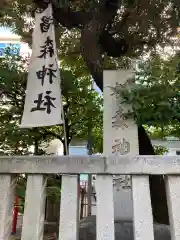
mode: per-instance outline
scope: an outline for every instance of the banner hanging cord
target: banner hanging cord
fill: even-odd
[[[63,125],[64,137],[64,144],[66,155],[69,155],[68,146],[68,141],[66,132],[66,128],[65,117],[63,105],[62,101],[61,100],[62,106],[61,104],[62,114]]]

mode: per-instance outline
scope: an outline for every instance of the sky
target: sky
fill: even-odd
[[[102,92],[96,84],[94,81],[94,90],[96,90],[101,96],[102,94]]]
[[[8,28],[4,27],[0,27],[0,33],[11,33],[11,30]]]
[[[0,34],[4,33],[2,34],[7,34],[9,37],[10,35],[19,36],[13,33],[11,28],[7,27],[0,27]],[[0,35],[1,38],[2,35]]]

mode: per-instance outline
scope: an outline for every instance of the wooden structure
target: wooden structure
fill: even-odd
[[[79,208],[78,199],[78,178],[77,174],[84,173],[97,174],[96,184],[97,202],[97,240],[114,240],[114,220],[112,175],[127,174],[132,176],[132,192],[134,215],[134,240],[154,240],[152,210],[151,205],[148,174],[161,174],[165,175],[166,181],[166,187],[170,220],[171,234],[173,240],[179,240],[180,230],[180,157],[162,156],[128,156],[114,156],[110,157],[98,156],[59,156],[16,157],[0,157],[0,240],[8,240],[11,232],[12,213],[13,205],[13,190],[16,180],[16,174],[23,173],[28,173],[25,207],[23,221],[22,235],[21,239],[26,240],[43,240],[44,210],[44,204],[46,184],[46,174],[55,174],[59,173],[63,174],[62,181],[62,190],[60,214],[59,240],[78,240],[78,235]]]

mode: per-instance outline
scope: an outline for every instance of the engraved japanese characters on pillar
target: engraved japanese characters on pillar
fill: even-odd
[[[131,106],[124,104],[123,100],[121,97],[121,90],[125,88],[131,88],[135,78],[133,70],[123,70],[115,71],[104,71],[104,155],[115,155],[138,154],[138,136],[137,127],[133,119],[127,119],[126,114],[130,109],[131,111]],[[128,178],[128,182],[130,185],[129,176],[121,176],[119,177],[125,180]]]
[[[112,127],[117,129],[119,128],[124,128],[122,129],[127,128],[128,128],[128,126],[125,122],[124,111],[122,107],[120,105],[119,108],[116,112],[114,116],[112,116]]]
[[[112,128],[124,130],[124,129],[128,128],[128,123],[127,125],[126,120],[125,113],[127,113],[127,107],[123,106],[123,105],[120,93],[121,93],[121,90],[133,84],[133,77],[131,77],[124,80],[126,81],[122,83],[116,82],[114,86],[108,86],[111,90],[110,96],[115,98],[116,107],[116,111],[115,112],[112,116]],[[114,141],[114,145],[112,145],[112,154],[118,153],[122,155],[128,154],[130,151],[130,142],[126,141],[125,136],[124,136],[122,140],[120,139],[115,139]]]
[[[119,139],[115,139],[114,144],[113,146],[112,144],[112,151],[113,155],[115,153],[120,153],[121,155],[125,155],[130,152],[130,144],[131,143],[127,142],[126,141],[123,137],[123,140]]]

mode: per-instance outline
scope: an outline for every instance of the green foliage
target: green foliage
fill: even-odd
[[[69,127],[69,137],[87,138],[88,126],[92,120],[93,133],[96,137],[95,146],[93,146],[94,151],[102,151],[102,127],[97,125],[102,125],[102,114],[101,109],[96,116],[97,108],[102,105],[101,99],[95,93],[88,90],[90,79],[89,72],[80,53],[81,44],[80,39],[81,33],[81,29],[77,27],[68,30],[61,25],[56,24],[56,38],[62,69],[62,78],[69,80],[62,82],[64,94],[65,112]],[[177,55],[168,60],[164,60],[157,56],[152,60],[151,58],[147,61],[140,64],[139,69],[136,75],[136,83],[131,91],[123,92],[124,100],[132,105],[133,111],[128,114],[128,117],[133,117],[139,125],[144,124],[158,128],[163,128],[174,125],[178,125],[179,117],[179,76],[178,72],[179,56]],[[123,37],[130,46],[126,56],[130,57],[144,54],[154,47],[158,45],[159,49],[170,43],[175,44],[175,40],[171,37],[176,34],[179,23],[179,10],[177,1],[166,1],[141,2],[137,5],[135,1],[124,1],[120,3],[119,9],[112,25],[111,34],[118,40]],[[5,0],[3,6],[4,10],[0,19],[0,22],[4,25],[12,27],[14,31],[23,37],[25,41],[31,43],[31,37],[33,26],[34,11],[36,7],[31,0],[19,0],[15,1],[9,0]],[[33,144],[28,141],[34,141],[33,137],[34,133],[40,142],[53,137],[57,137],[63,141],[63,132],[61,126],[40,129],[36,131],[19,130],[18,125],[19,117],[18,113],[16,118],[13,119],[18,126],[8,133],[7,129],[11,129],[11,122],[6,120],[6,127],[5,131],[7,136],[11,135],[11,141],[23,132],[23,140],[21,144]],[[89,1],[85,0],[80,1],[58,0],[53,0],[53,3],[65,11],[69,8],[74,11],[96,12],[99,1],[93,0]],[[129,58],[112,58],[103,53],[104,64],[104,68],[112,69],[129,66]],[[123,16],[128,10],[130,14],[127,21],[122,25]],[[8,137],[3,144],[3,148],[8,151]],[[7,119],[8,110],[4,108],[1,114]],[[17,108],[11,105],[11,113],[17,113]],[[76,86],[85,90],[75,93]],[[7,87],[10,91],[11,90],[11,81]],[[76,104],[76,99],[79,103],[82,99],[81,106]],[[4,133],[2,133],[1,140],[5,139]],[[15,78],[19,80],[20,72]],[[25,73],[23,73],[22,78],[26,79]],[[20,100],[19,107],[24,102]],[[64,22],[68,21],[65,16]],[[20,82],[25,84],[26,80]],[[21,97],[24,94],[21,90]],[[144,42],[148,43],[144,47]],[[31,140],[27,137],[31,135]],[[85,96],[88,92],[88,98]],[[71,93],[66,95],[65,92]],[[25,149],[25,145],[21,148]],[[14,139],[14,145],[16,144]]]
[[[145,128],[148,134],[152,140],[166,140],[166,137],[170,136],[171,134],[172,136],[173,126],[168,126],[158,127],[150,126],[152,127],[146,126],[145,127]]]
[[[0,79],[0,120],[1,118],[0,125],[0,148],[3,154],[13,155],[16,154],[26,154],[29,152],[28,147],[33,144],[34,139],[33,136],[37,134],[32,133],[32,130],[20,130],[18,126],[23,108],[24,96],[24,91],[26,84],[25,77],[26,79],[27,74],[23,68],[23,60],[18,56],[12,57],[6,54],[6,57],[0,59],[0,70],[1,74]]]
[[[177,33],[177,29],[179,26],[179,17],[180,13],[179,2],[176,0],[171,1],[167,0],[162,1],[158,0],[136,2],[132,0],[120,1],[113,22],[106,27],[112,37],[118,41],[120,41],[123,37],[129,46],[126,56],[129,57],[136,57],[153,50],[157,45],[163,47],[167,44],[174,44],[174,40],[173,38]],[[61,60],[72,67],[74,63],[88,72],[88,71],[80,54],[81,42],[80,44],[81,30],[86,23],[91,20],[91,16],[99,12],[98,5],[104,3],[96,0],[77,0],[73,1],[67,0],[52,0],[56,7],[61,9],[59,14],[63,11],[63,18],[62,23],[56,25],[56,38]],[[31,36],[34,25],[34,12],[37,6],[35,5],[33,0],[2,0],[0,19],[0,24],[12,27],[15,33],[19,34],[27,42],[31,44]],[[104,68],[108,67],[110,69],[118,68],[122,59],[122,55],[120,58],[108,57],[105,52],[103,55],[104,61]],[[80,19],[82,11],[83,12],[88,14],[82,16],[82,25],[80,28],[79,24],[75,24],[74,28],[70,27],[67,29],[63,26],[72,21],[70,14],[68,13],[72,11],[80,13],[76,20]]]
[[[64,144],[64,132],[62,126],[56,126],[43,128],[25,129],[20,129],[19,125],[23,110],[24,105],[25,93],[27,78],[27,63],[28,59],[24,59],[18,56],[10,56],[8,53],[4,58],[0,58],[0,70],[1,74],[0,79],[0,145],[1,150],[0,154],[5,155],[27,155],[32,154],[31,146],[38,144],[38,154],[42,154],[40,147],[41,144],[54,138],[59,138]],[[88,129],[90,123],[93,131],[93,136],[96,141],[97,138],[97,146],[95,140],[94,142],[93,150],[98,152],[101,151],[102,145],[98,143],[102,141],[102,98],[93,90],[91,90],[91,81],[90,77],[82,74],[75,69],[71,70],[61,70],[63,103],[65,115],[65,119],[67,124],[66,129],[68,137],[70,142],[72,138],[78,138],[87,139]],[[58,200],[60,195],[60,181],[54,176],[48,176],[47,185],[47,192],[48,198],[54,201]],[[18,176],[18,181],[16,190],[17,194],[21,196],[20,211],[22,214],[24,210],[24,199],[26,184],[26,176],[22,176]]]
[[[1,73],[0,80],[0,148],[3,154],[13,155],[16,154],[21,155],[30,153],[30,146],[34,145],[37,140],[38,142],[38,147],[42,143],[51,139],[57,138],[64,142],[64,134],[62,126],[56,126],[43,128],[27,129],[20,129],[19,126],[20,121],[23,110],[27,77],[27,71],[25,67],[27,64],[27,59],[23,60],[20,56],[12,56],[6,55],[5,58],[0,58],[0,71]],[[87,134],[89,122],[91,120],[93,128],[100,127],[97,123],[102,123],[102,100],[96,92],[90,89],[91,82],[89,77],[83,75],[77,72],[75,77],[74,71],[69,70],[65,70],[61,69],[63,103],[65,115],[67,136],[70,142],[73,137],[87,139]]]
[[[103,120],[102,116],[99,116],[98,126],[94,127],[92,133],[93,137],[92,141],[93,149],[93,153],[103,153],[103,126],[102,128],[103,124]]]
[[[47,183],[46,192],[47,197],[53,202],[57,202],[59,200],[61,192],[61,186],[60,181],[57,175],[48,175],[46,179]],[[16,195],[20,197],[19,208],[19,212],[22,213],[24,212],[25,196],[26,186],[27,180],[27,176],[23,174],[24,175],[19,175],[17,178],[16,191]]]
[[[163,128],[167,127],[176,123],[180,118],[180,96],[179,92],[180,84],[180,73],[178,68],[180,61],[179,54],[175,55],[165,60],[157,56],[154,59],[141,63],[137,72],[136,71],[135,83],[131,89],[126,89],[121,92],[123,97],[123,101],[132,105],[132,111],[128,113],[128,117],[133,117],[136,121],[138,125],[145,124],[149,126],[153,126]]]
[[[46,193],[48,197],[48,200],[49,198],[52,202],[56,202],[60,199],[61,189],[61,184],[58,176],[52,175],[48,175],[47,178],[47,184]]]
[[[155,153],[155,155],[163,155],[167,153],[168,151],[168,149],[162,146],[153,146]]]

